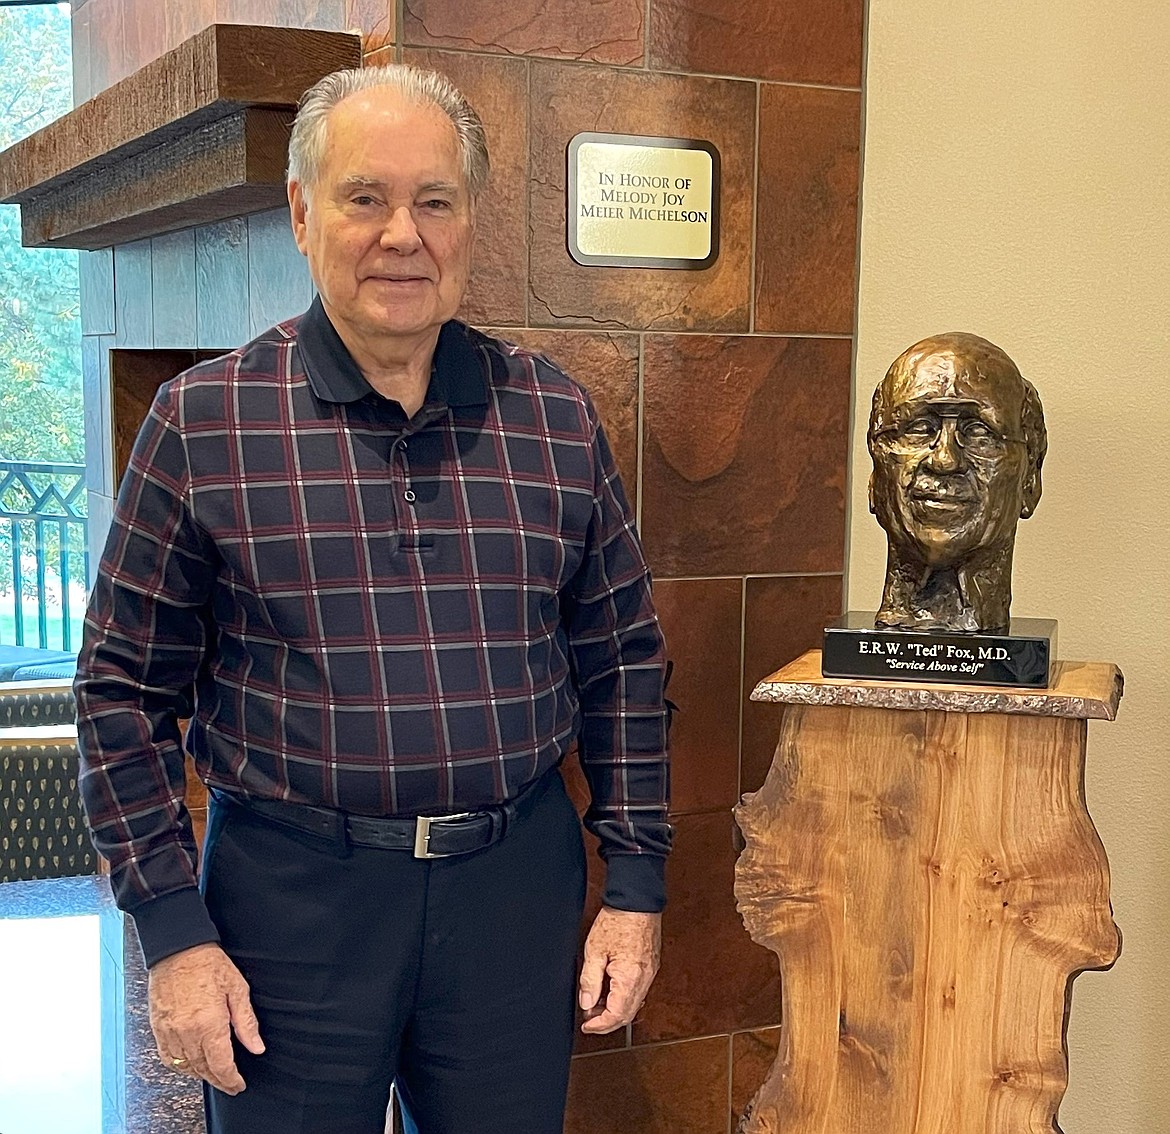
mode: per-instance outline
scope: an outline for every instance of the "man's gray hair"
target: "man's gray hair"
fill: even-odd
[[[289,143],[288,181],[298,181],[308,199],[309,192],[317,183],[324,155],[328,113],[341,101],[357,92],[386,87],[397,91],[406,99],[421,106],[433,105],[447,115],[455,129],[462,160],[463,171],[471,197],[475,199],[486,183],[489,171],[489,157],[484,129],[478,114],[459,90],[441,73],[405,64],[389,64],[381,66],[337,71],[321,79],[302,96]]]

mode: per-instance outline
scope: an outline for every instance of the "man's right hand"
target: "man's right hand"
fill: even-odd
[[[161,1061],[169,1069],[200,1078],[224,1093],[234,1096],[245,1089],[245,1083],[236,1066],[230,1036],[232,1028],[243,1047],[257,1056],[265,1051],[251,1003],[247,981],[217,943],[207,943],[176,953],[156,963],[149,971],[150,1022]]]

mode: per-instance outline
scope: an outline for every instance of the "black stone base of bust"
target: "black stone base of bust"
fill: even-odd
[[[880,629],[874,627],[875,612],[852,612],[825,629],[822,659],[822,675],[829,677],[1039,688],[1047,688],[1056,656],[1057,621],[1046,619],[1013,619],[1007,633]]]

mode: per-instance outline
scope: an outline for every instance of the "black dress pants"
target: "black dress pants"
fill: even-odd
[[[211,800],[202,887],[225,950],[248,981],[266,1052],[255,1057],[234,1041],[235,1059],[248,1087],[234,1098],[205,1086],[208,1134],[382,1134],[392,1082],[396,1086],[408,1125],[421,1134],[561,1134],[573,1037],[576,951],[586,883],[580,823],[555,770],[547,790],[526,817],[514,823],[501,843],[472,854],[427,861],[400,851],[341,845],[264,820],[237,804]]]

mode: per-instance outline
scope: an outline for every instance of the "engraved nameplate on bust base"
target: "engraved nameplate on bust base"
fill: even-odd
[[[1014,618],[1007,633],[875,628],[875,612],[851,612],[825,629],[822,658],[822,674],[828,677],[1038,688],[1047,688],[1056,659],[1057,622],[1049,619]]]

